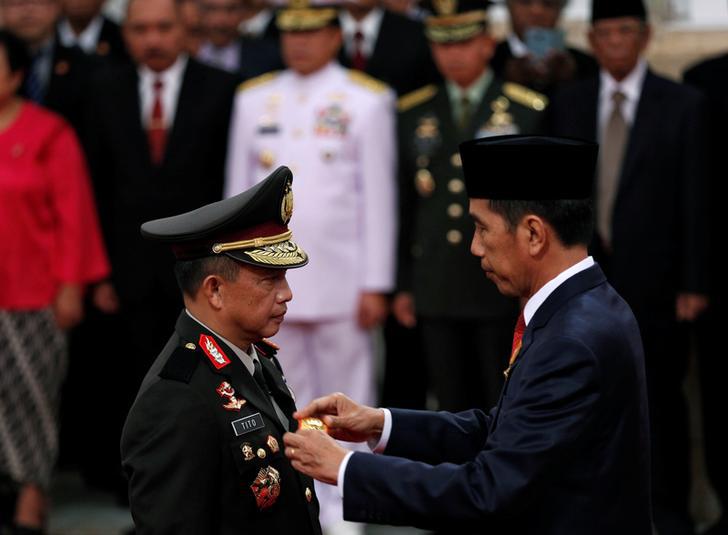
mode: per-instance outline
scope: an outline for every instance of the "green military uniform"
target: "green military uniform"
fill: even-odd
[[[545,97],[519,85],[502,82],[487,72],[464,95],[450,82],[427,86],[402,97],[399,102],[400,206],[401,223],[398,270],[398,290],[413,293],[419,323],[422,328],[431,381],[442,409],[458,410],[494,402],[500,389],[503,369],[510,353],[510,339],[518,310],[517,302],[500,294],[493,283],[486,278],[477,259],[469,251],[474,225],[468,214],[468,200],[462,176],[458,144],[471,138],[507,134],[527,134],[537,132],[543,111],[548,104]],[[460,101],[465,95],[469,102]]]

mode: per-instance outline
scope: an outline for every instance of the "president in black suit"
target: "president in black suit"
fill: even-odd
[[[641,56],[651,36],[641,0],[594,1],[590,41],[603,72],[598,77],[575,84],[556,97],[551,105],[552,133],[601,141],[601,156],[595,189],[597,235],[593,247],[611,283],[630,304],[639,322],[645,348],[653,443],[653,488],[656,526],[661,534],[693,533],[687,505],[690,483],[687,414],[682,388],[688,357],[688,321],[693,321],[705,306],[707,261],[706,174],[706,134],[703,101],[698,92],[655,75]]]
[[[697,344],[701,384],[703,423],[703,437],[709,478],[724,507],[724,511],[721,521],[706,533],[710,535],[728,535],[728,515],[725,511],[728,504],[728,458],[725,454],[728,449],[728,437],[724,431],[724,414],[722,408],[726,406],[727,396],[724,379],[728,374],[728,362],[719,341],[721,337],[716,335],[723,326],[728,302],[728,282],[724,273],[720,247],[712,246],[711,250],[710,267],[710,305],[704,316],[697,323]],[[723,203],[726,198],[726,175],[728,171],[725,149],[728,143],[728,53],[706,60],[689,68],[684,75],[685,82],[701,90],[706,96],[710,113],[710,198],[709,219],[712,229],[719,229]]]
[[[361,0],[354,3],[349,3],[340,15],[340,20],[344,44],[339,55],[339,62],[346,67],[360,70],[390,85],[394,90],[400,96],[441,79],[432,58],[422,23],[384,9],[377,0]]]
[[[284,438],[294,468],[339,487],[343,494],[345,518],[352,520],[440,529],[443,533],[576,534],[651,534],[650,506],[648,413],[642,347],[638,327],[630,308],[607,282],[603,272],[586,251],[592,233],[591,185],[597,154],[597,145],[571,139],[507,136],[463,142],[460,149],[475,231],[471,247],[487,276],[505,294],[523,298],[526,302],[514,334],[513,349],[501,398],[489,414],[476,410],[456,414],[374,409],[357,405],[340,393],[316,400],[297,416],[322,415],[332,437],[354,441],[367,440],[386,456],[347,452],[320,431],[301,430]]]
[[[112,267],[112,281],[119,298],[121,327],[118,339],[122,340],[127,404],[155,353],[172,327],[181,302],[171,270],[174,257],[167,251],[161,251],[142,240],[138,228],[143,221],[171,215],[221,198],[229,119],[236,82],[234,76],[201,64],[183,54],[184,36],[175,0],[133,0],[129,3],[124,29],[127,46],[136,64],[98,72],[85,117],[86,147]]]

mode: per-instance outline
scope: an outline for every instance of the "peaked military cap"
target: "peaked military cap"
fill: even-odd
[[[465,142],[459,145],[467,193],[470,198],[482,198],[496,200],[537,200],[586,199],[591,197],[598,152],[598,144],[578,139],[552,137],[508,135],[484,138]]]
[[[224,254],[243,263],[270,268],[296,268],[308,264],[308,256],[292,239],[292,233],[288,227],[293,211],[292,174],[288,167],[280,167],[264,180],[248,190],[230,198],[207,205],[187,213],[144,223],[141,227],[141,233],[145,238],[170,245],[177,259],[188,260]]]
[[[339,7],[336,3],[330,0],[290,0],[287,6],[279,10],[276,19],[276,25],[279,30],[284,31],[308,31],[320,29],[330,25],[338,25],[339,21],[338,17]]]
[[[487,9],[493,3],[489,0],[429,0],[428,5],[433,14],[425,19],[425,30],[428,40],[439,43],[459,42],[470,39],[485,29],[488,21]]]
[[[627,17],[635,17],[645,21],[647,18],[647,13],[643,0],[593,0],[592,5],[592,23],[604,19]]]

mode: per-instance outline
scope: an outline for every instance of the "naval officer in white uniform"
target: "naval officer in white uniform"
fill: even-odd
[[[307,270],[288,273],[296,298],[290,304],[286,322],[274,340],[280,347],[279,356],[285,367],[288,383],[295,393],[299,407],[330,391],[345,391],[361,403],[373,402],[373,354],[371,329],[379,325],[388,312],[386,294],[393,289],[396,233],[395,122],[396,107],[394,93],[384,84],[358,72],[345,69],[335,61],[341,41],[337,9],[329,5],[308,5],[299,1],[280,12],[277,18],[286,70],[265,75],[242,84],[236,99],[230,137],[226,189],[226,196],[232,196],[262,180],[276,165],[288,165],[297,177],[296,218],[293,229],[300,241],[307,244],[311,260]],[[334,487],[317,489],[321,507],[321,524],[330,533],[343,534],[340,498]]]

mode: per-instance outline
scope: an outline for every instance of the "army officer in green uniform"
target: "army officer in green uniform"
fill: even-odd
[[[518,303],[500,294],[493,283],[484,278],[477,259],[468,252],[474,225],[468,216],[468,201],[463,182],[458,146],[460,142],[477,137],[537,133],[547,98],[520,85],[504,82],[494,77],[488,66],[496,44],[488,31],[487,2],[483,0],[432,0],[432,11],[436,14],[426,19],[426,31],[435,61],[445,81],[439,85],[429,85],[402,97],[399,102],[400,208],[401,224],[398,267],[398,292],[394,301],[395,316],[405,325],[420,324],[431,386],[441,409],[456,411],[474,407],[490,407],[496,402],[510,353],[512,332],[518,312]]]
[[[320,535],[319,508],[311,479],[293,470],[282,450],[284,432],[296,429],[294,399],[275,356],[276,348],[264,339],[277,333],[292,295],[286,279],[286,269],[304,266],[309,257],[293,240],[288,225],[293,209],[291,172],[283,166],[258,185],[238,195],[182,215],[145,223],[141,228],[144,237],[170,245],[177,259],[175,270],[185,303],[171,338],[148,372],[125,424],[121,444],[123,468],[129,480],[130,506],[137,534]]]

